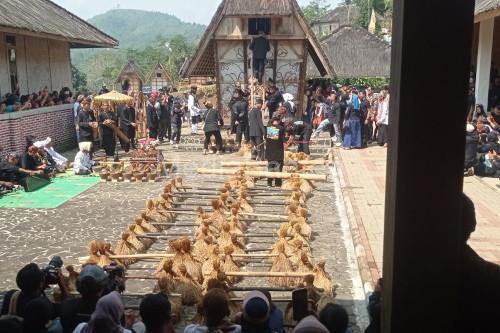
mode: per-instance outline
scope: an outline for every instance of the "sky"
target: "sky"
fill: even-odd
[[[121,0],[51,0],[65,8],[74,14],[86,20],[92,17],[105,12],[111,9],[121,8],[122,9],[139,9],[151,11],[157,11],[175,15],[184,21],[189,22],[199,23],[207,25],[210,21],[218,5],[222,1],[218,0]],[[334,7],[342,0],[326,0],[327,3]],[[297,0],[301,6],[308,4],[311,0]]]

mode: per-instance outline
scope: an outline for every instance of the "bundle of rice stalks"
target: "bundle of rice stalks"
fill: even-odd
[[[233,248],[234,253],[237,254],[242,254],[246,253],[245,250],[245,245],[238,239],[237,235],[231,235],[231,244]]]
[[[332,296],[333,294],[333,284],[329,275],[326,271],[325,268],[325,264],[326,264],[324,260],[320,260],[316,265],[313,270],[314,274],[314,281],[313,285],[317,288],[323,289],[325,294],[328,295]]]
[[[68,272],[68,276],[64,276],[64,283],[66,286],[68,291],[73,292],[77,291],[77,287],[76,284],[79,274],[80,273],[76,272],[73,265],[68,265],[65,267]]]
[[[233,202],[233,198],[230,198],[230,196],[228,192],[224,192],[226,193],[221,193],[219,197],[219,200],[224,211],[228,211],[230,208]]]
[[[225,212],[222,208],[220,204],[219,200],[212,200],[211,204],[213,209],[213,211],[210,217],[213,222],[214,225],[220,230],[221,226],[225,221]]]
[[[302,226],[299,224],[294,224],[293,231],[293,236],[291,241],[292,243],[297,240],[298,240],[302,241],[304,245],[308,245],[309,244],[307,239],[303,236]]]
[[[307,195],[311,194],[314,190],[315,188],[311,181],[303,179],[300,179],[300,190]]]
[[[293,249],[290,257],[289,258],[293,265],[296,267],[302,259],[302,254],[306,255],[309,262],[311,261],[311,254],[309,248],[305,248],[303,242],[299,240],[295,240],[292,244],[293,244]]]
[[[171,194],[173,191],[173,185],[172,187],[171,183],[166,184],[163,188],[163,193],[167,193]]]
[[[282,244],[285,248],[285,253],[289,256],[292,254],[293,248],[289,243],[288,240],[288,224],[285,223],[280,226],[280,228],[278,232],[278,238],[274,244],[271,251],[271,254],[277,254],[279,253],[278,249],[281,245],[279,244]]]
[[[232,244],[231,239],[231,227],[229,223],[223,223],[222,226],[221,232],[217,241],[218,245],[220,249],[224,249],[225,247],[230,245]]]
[[[170,295],[175,289],[176,281],[165,276],[163,276],[158,278],[157,284],[155,286],[153,290],[153,292],[158,293],[162,293],[166,295]]]
[[[198,237],[198,235],[193,245],[193,249],[192,253],[195,258],[196,259],[201,262],[204,260],[207,254],[207,248],[208,244],[206,240],[208,237],[212,238],[210,237],[212,236],[207,236],[203,234]]]
[[[209,228],[204,226],[202,226],[197,228],[195,234],[195,238],[196,240],[201,239],[206,237],[211,236],[211,234]]]
[[[199,225],[201,225],[203,220],[206,220],[210,218],[210,215],[206,213],[202,207],[197,207],[196,210],[197,214],[196,223]]]
[[[141,218],[142,216],[143,215],[152,221],[161,222],[165,221],[165,216],[160,213],[159,210],[155,204],[156,203],[152,200],[151,199],[147,200],[145,211],[141,214]]]
[[[208,271],[208,275],[204,273],[204,281],[202,287],[202,288],[205,292],[207,289],[208,284],[209,280],[213,279],[217,279],[219,273],[223,272],[222,267],[223,263],[219,258],[212,260],[212,266],[210,271]]]
[[[279,243],[276,248],[277,252],[277,256],[274,258],[272,266],[269,272],[293,272],[293,265],[287,257],[285,253],[285,247],[283,243]],[[272,285],[280,287],[287,287],[294,284],[294,278],[284,277],[272,277],[268,279]]]
[[[252,147],[251,149],[251,144],[243,144],[235,155],[250,159],[251,157],[251,153]]]
[[[137,224],[133,224],[128,226],[128,230],[129,236],[128,240],[138,251],[138,253],[143,253],[153,244],[154,240],[145,238],[138,238],[137,235],[141,235],[144,234],[144,230],[139,226],[135,225]]]
[[[211,235],[216,238],[220,233],[220,229],[216,227],[211,219],[207,219],[202,221],[202,227],[207,228],[208,230],[208,234]]]
[[[224,253],[225,255],[224,260],[223,271],[226,272],[238,272],[240,271],[240,267],[236,264],[232,256],[234,252],[234,250],[233,246],[226,246],[224,249]],[[241,281],[243,277],[237,277],[231,276],[233,277],[228,277],[229,282],[233,284],[235,284]]]
[[[304,194],[299,190],[293,190],[288,201],[290,203],[294,202],[300,206],[303,206],[305,203],[306,199]]]
[[[141,217],[139,217],[135,219],[135,223],[138,227],[143,229],[145,232],[154,233],[158,232],[160,230],[152,224],[151,224]]]
[[[298,217],[293,219],[294,225],[299,225],[300,227],[300,233],[304,238],[309,239],[310,239],[312,233],[312,229],[308,223],[306,222],[305,218],[301,217]]]
[[[130,234],[128,232],[124,232],[123,234],[122,232],[121,238],[117,243],[114,249],[114,252],[118,255],[127,255],[136,254],[138,251],[138,249],[134,247],[134,245],[129,242],[129,238]],[[134,263],[137,260],[131,259],[120,259],[120,261],[123,265],[127,266]]]
[[[174,187],[180,192],[186,192],[186,190],[187,189],[183,188],[184,184],[184,181],[182,177],[180,176],[176,176],[174,180]]]
[[[285,180],[282,185],[282,189],[288,190],[292,191],[293,189],[300,188],[300,178],[294,175],[292,175],[292,177],[288,179]]]
[[[206,284],[204,289],[204,293],[212,289],[216,288],[220,289],[225,290],[227,291],[231,285],[229,281],[228,282],[227,277],[224,272],[220,271],[218,271],[216,277],[214,277],[206,279]]]
[[[240,229],[241,225],[239,219],[236,217],[233,216],[229,218],[230,232],[231,234],[242,235],[244,230]]]
[[[303,272],[307,273],[312,272],[314,267],[313,266],[310,260],[308,255],[304,252],[302,252],[301,255],[300,259],[296,264],[296,271],[299,272]]]
[[[171,188],[171,192],[173,193],[178,192],[183,192],[186,190],[184,189],[178,188],[181,186],[182,182],[180,183],[177,182],[176,178],[175,178],[170,181]]]
[[[196,304],[200,302],[202,297],[202,289],[200,284],[189,274],[185,265],[181,264],[179,267],[179,275],[176,280],[174,291],[176,293],[180,293],[182,300],[182,304],[191,306]]]
[[[166,261],[165,259],[162,267],[161,270],[157,271],[155,275],[159,278],[158,285],[158,289],[162,291],[162,292],[166,290],[170,293],[173,291],[174,287],[174,281],[177,276],[177,275],[173,270],[173,260],[171,259],[167,259]],[[159,280],[163,280],[162,284]]]
[[[299,214],[299,210],[298,212],[299,206],[297,203],[293,202],[292,202],[286,207],[285,212],[289,215],[289,219],[291,214],[293,217],[297,216],[298,218]]]
[[[251,213],[254,211],[252,206],[249,203],[247,199],[248,196],[246,191],[242,191],[239,196],[237,200],[239,203],[242,211],[244,212]]]
[[[172,194],[168,193],[163,193],[160,197],[160,202],[162,202],[164,207],[168,208],[169,210],[174,202]]]
[[[99,255],[100,255],[99,251],[100,249],[99,242],[94,240],[89,245],[89,257],[87,261],[87,263],[92,264],[98,264],[99,260]]]
[[[203,277],[202,273],[201,266],[194,258],[192,252],[192,245],[190,239],[186,237],[182,237],[178,240],[180,240],[180,255],[181,253],[180,263],[186,267],[187,271],[192,278],[201,283],[203,281]],[[176,255],[173,260],[179,260]]]
[[[216,261],[220,261],[220,251],[218,247],[214,247],[203,263],[202,268],[202,272],[204,276],[207,276],[212,272],[213,268],[213,263]]]

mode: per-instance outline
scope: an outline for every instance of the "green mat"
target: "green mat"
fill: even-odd
[[[65,202],[80,194],[93,186],[99,182],[100,178],[96,176],[77,176],[72,173],[72,171],[69,171],[65,174],[59,175],[51,181],[51,183],[33,192],[26,193],[22,189],[0,197],[0,208],[56,208]]]

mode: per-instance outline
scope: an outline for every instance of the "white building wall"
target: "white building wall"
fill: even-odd
[[[25,38],[26,37],[22,36],[16,35],[16,54],[17,70],[18,82],[20,86],[21,90],[21,94],[26,94],[33,91],[31,86],[28,81],[28,71],[26,59]]]
[[[30,87],[30,92],[37,91],[47,86],[49,90],[55,89],[59,91],[60,87],[52,87],[49,54],[48,41],[47,39],[43,39],[31,37],[26,37],[25,39],[26,57],[29,87]]]
[[[69,43],[61,41],[50,40],[48,41],[50,64],[50,73],[52,89],[55,90],[59,90],[63,87],[72,87],[70,58]]]
[[[481,104],[487,109],[488,103],[488,99],[490,76],[494,31],[495,19],[491,18],[480,22],[478,53],[477,60],[476,83],[475,92],[476,90],[476,103]]]

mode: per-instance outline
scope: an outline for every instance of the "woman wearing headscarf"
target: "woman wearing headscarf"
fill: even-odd
[[[74,333],[132,333],[132,331],[124,328],[121,323],[121,319],[124,314],[124,306],[120,294],[116,291],[114,291],[100,299],[97,303],[96,308],[91,317],[89,323],[82,323],[77,326],[73,332]]]
[[[343,149],[361,148],[361,125],[360,102],[356,90],[353,90],[351,96],[351,101],[346,113],[344,124],[345,133],[343,141]]]

